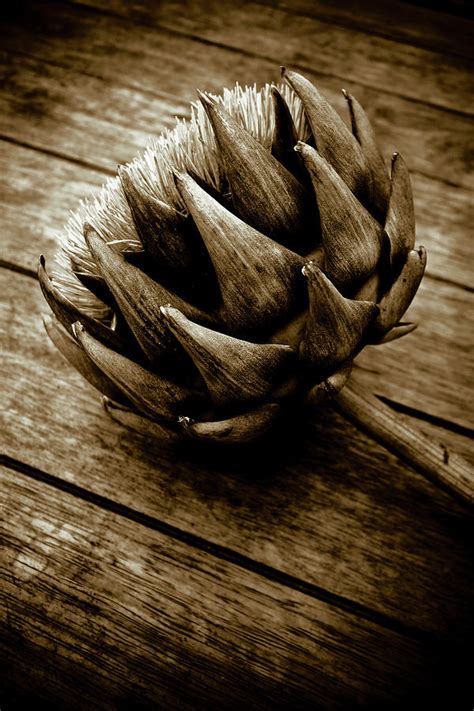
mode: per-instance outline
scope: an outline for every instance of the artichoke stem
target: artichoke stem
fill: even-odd
[[[348,385],[341,390],[334,399],[335,404],[340,413],[401,459],[464,503],[473,506],[474,502],[474,471],[469,463],[442,443],[434,441],[421,431],[413,427],[407,418],[395,412],[375,396],[350,380]]]

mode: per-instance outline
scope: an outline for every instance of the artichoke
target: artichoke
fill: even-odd
[[[268,430],[285,411],[306,401],[320,403],[333,396],[346,384],[354,358],[366,344],[382,343],[409,333],[416,324],[400,322],[419,286],[427,257],[424,248],[414,248],[415,224],[409,173],[401,156],[395,153],[389,175],[366,114],[354,97],[344,91],[350,115],[352,132],[319,91],[299,73],[282,69],[283,85],[232,89],[217,97],[200,92],[191,117],[154,141],[142,156],[120,169],[99,195],[82,205],[65,227],[56,270],[49,276],[41,257],[38,280],[54,315],[45,319],[48,334],[65,357],[103,394],[109,411],[128,413],[126,419],[152,429],[155,423],[195,438],[225,442],[250,441]]]

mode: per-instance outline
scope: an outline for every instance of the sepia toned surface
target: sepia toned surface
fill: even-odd
[[[217,92],[223,86],[277,81],[280,63],[304,72],[343,113],[342,86],[352,92],[368,111],[387,162],[395,149],[404,155],[411,169],[417,215],[417,240],[429,250],[427,274],[409,313],[420,328],[402,340],[363,352],[355,378],[409,416],[412,423],[474,462],[472,393],[474,321],[472,279],[472,116],[472,62],[468,21],[454,15],[422,10],[407,3],[352,3],[294,2],[90,2],[24,3],[4,14],[1,31],[0,146],[0,274],[2,510],[6,525],[2,558],[2,708],[17,708],[21,700],[46,700],[52,708],[342,708],[393,707],[410,700],[472,703],[467,647],[472,636],[473,584],[472,516],[461,506],[329,408],[295,424],[284,439],[235,454],[197,451],[174,441],[157,441],[113,423],[100,408],[97,395],[64,361],[44,333],[41,316],[47,309],[34,276],[39,253],[53,260],[56,236],[72,208],[147,144],[148,137],[174,125],[175,116],[187,116],[196,87]]]

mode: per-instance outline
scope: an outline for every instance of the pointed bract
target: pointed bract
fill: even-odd
[[[297,251],[308,251],[315,239],[313,218],[314,212],[314,202],[310,194],[289,171],[274,158],[269,151],[244,128],[219,104],[206,95],[200,92],[200,98],[212,125],[227,179],[229,184],[235,209],[239,216],[246,222],[273,239]]]
[[[245,413],[224,420],[216,421],[197,422],[186,416],[179,417],[179,423],[185,432],[193,438],[229,444],[236,444],[249,442],[261,436],[271,429],[281,413],[281,406],[276,403],[269,403],[256,408]]]
[[[288,345],[297,350],[306,326],[307,316],[307,310],[305,309],[274,332],[269,337],[269,342],[279,344],[283,344]]]
[[[119,174],[123,190],[126,197],[137,233],[146,251],[155,260],[160,271],[167,277],[174,277],[178,279],[184,275],[188,276],[194,269],[194,254],[189,244],[186,233],[188,226],[185,216],[164,202],[155,198],[138,187],[132,180],[129,174],[124,168],[119,168]]]
[[[272,96],[274,109],[275,123],[272,140],[271,151],[272,155],[290,172],[304,185],[308,183],[308,177],[299,155],[293,150],[299,139],[290,111],[286,102],[276,87],[272,87]],[[314,218],[315,226],[317,223],[317,217]]]
[[[370,209],[374,207],[373,213],[377,218],[385,216],[390,186],[390,181],[383,157],[377,144],[371,124],[364,110],[356,99],[343,89],[343,94],[348,103],[351,118],[352,130],[354,135],[362,149],[366,166],[366,181],[364,190],[365,195],[360,198]]]
[[[370,324],[378,310],[377,305],[371,302],[350,300],[342,296],[334,285],[317,266],[310,263],[304,267],[303,273],[307,277],[309,296],[309,313],[304,337],[300,350],[302,358],[311,366],[323,372],[330,371],[354,356]]]
[[[102,302],[111,308],[116,308],[116,303],[111,292],[106,283],[105,280],[98,276],[89,274],[74,270],[74,273],[81,283]]]
[[[386,333],[385,333],[381,339],[376,342],[380,344],[384,343],[388,343],[398,339],[412,332],[417,328],[418,324],[413,322],[399,322],[399,323]]]
[[[46,331],[51,340],[61,353],[76,370],[95,388],[100,392],[115,400],[122,402],[127,402],[123,394],[115,385],[95,364],[76,340],[61,324],[55,317],[43,316],[43,320]]]
[[[410,178],[406,164],[400,154],[393,155],[390,189],[390,194],[384,230],[390,241],[390,262],[394,270],[399,270],[405,261],[409,251],[413,249],[415,242],[415,219],[413,198]]]
[[[282,76],[299,97],[302,103],[309,124],[316,142],[317,149],[337,172],[353,193],[363,195],[364,191],[366,168],[362,150],[356,139],[348,129],[339,115],[311,82],[298,73],[282,68]]]
[[[176,351],[176,345],[161,317],[160,306],[171,304],[196,320],[206,319],[206,315],[158,283],[136,267],[130,264],[118,253],[113,250],[91,226],[85,225],[84,230],[85,238],[101,272],[116,300],[125,319],[143,351],[150,361],[158,361],[173,355]]]
[[[203,376],[214,403],[218,406],[225,406],[258,401],[276,394],[291,379],[295,362],[295,353],[289,346],[273,344],[257,344],[232,337],[204,327],[192,322],[176,309],[164,307],[162,311],[170,328],[188,353]]]
[[[318,151],[304,143],[299,142],[296,148],[301,154],[312,179],[319,206],[323,243],[325,250],[325,271],[337,286],[344,289],[359,284],[373,272],[378,263],[381,252],[381,244],[382,228],[352,193],[337,173]]]
[[[385,333],[394,327],[400,320],[408,308],[417,291],[425,270],[426,264],[426,251],[424,247],[418,247],[417,249],[411,250],[408,254],[406,261],[399,275],[388,291],[382,298],[379,303],[379,313],[374,325],[374,332],[381,334]]]
[[[194,171],[190,168],[187,172],[194,181],[204,190],[209,194],[218,202],[228,209],[232,211],[232,197],[229,191],[225,192],[225,187],[221,187],[221,191],[217,190]],[[221,180],[225,180],[222,177]]]
[[[300,269],[303,262],[302,257],[280,245],[251,227],[225,208],[201,188],[188,174],[176,174],[176,183],[206,245],[215,269],[220,288],[224,306],[221,313],[221,318],[232,332],[243,335],[258,328],[261,333],[294,309],[301,295],[301,278]],[[191,315],[184,312],[191,320],[197,320]]]
[[[76,307],[54,284],[48,275],[46,269],[44,257],[40,256],[38,271],[38,278],[44,297],[58,320],[69,332],[72,332],[72,325],[75,321],[80,320],[85,324],[90,332],[103,343],[116,350],[124,352],[128,351],[128,344],[116,332],[99,321],[89,316]]]
[[[104,396],[101,400],[102,406],[111,419],[125,427],[140,433],[141,435],[158,439],[161,443],[165,441],[175,440],[179,435],[170,428],[171,423],[160,423],[147,417]]]
[[[319,383],[318,383],[307,393],[307,401],[314,405],[318,405],[336,396],[345,385],[352,371],[352,361],[344,364],[328,377]]]
[[[135,362],[115,352],[103,345],[89,334],[78,321],[74,326],[75,335],[87,354],[100,370],[104,372],[137,408],[142,412],[155,419],[175,419],[179,412],[185,407],[194,407],[198,399],[197,394],[187,388],[144,368]]]

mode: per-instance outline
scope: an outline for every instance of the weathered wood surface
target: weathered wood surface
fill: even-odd
[[[22,461],[53,475],[145,513],[168,524],[228,548],[405,623],[449,635],[462,635],[469,622],[474,569],[466,563],[470,552],[462,523],[463,509],[429,483],[331,412],[322,412],[311,418],[306,427],[297,426],[287,442],[273,451],[253,449],[241,457],[192,452],[172,443],[155,443],[114,424],[100,408],[97,394],[66,364],[44,334],[40,314],[46,310],[37,284],[29,277],[4,275],[1,291],[13,289],[9,303],[16,307],[1,316],[9,351],[3,372],[7,415],[2,425],[5,453],[13,457],[21,449]],[[435,428],[429,433],[469,455],[470,441]],[[407,502],[418,501],[416,520]],[[441,565],[450,575],[438,577]],[[37,412],[47,412],[47,418],[38,419]],[[457,600],[450,613],[449,602]]]
[[[357,12],[353,0],[340,0],[336,3],[325,0],[291,0],[291,2],[268,0],[258,0],[272,6],[276,5],[291,12],[298,13],[348,27],[352,29],[356,28],[365,32],[369,35],[376,35],[416,46],[423,47],[450,55],[474,59],[474,22],[465,17],[461,23],[458,17],[452,17],[448,14],[426,7],[417,7],[415,3],[409,3],[398,0],[385,0],[376,4],[370,0],[357,0]],[[443,9],[447,8],[448,3],[444,2]]]
[[[7,661],[12,680],[27,672],[38,695],[42,695],[44,660],[49,660],[52,666],[51,699],[65,707],[84,708],[220,708],[224,697],[228,707],[273,708],[346,708],[426,697],[445,693],[457,680],[454,664],[447,669],[448,653],[437,644],[426,655],[427,642],[410,639],[312,597],[169,538],[149,527],[129,520],[67,494],[54,499],[48,486],[4,469],[2,495],[6,521],[6,567],[2,571],[6,610],[6,628],[15,652]],[[390,648],[390,663],[386,665],[385,652]]]
[[[23,96],[23,81],[36,82],[14,69],[18,61],[45,64],[45,81],[56,72],[77,82],[76,91],[90,105],[100,100],[105,114],[115,111],[116,93],[132,91],[133,99],[144,91],[152,107],[153,95],[158,92],[181,98],[186,112],[188,103],[196,98],[196,87],[217,92],[224,86],[231,86],[237,81],[243,84],[259,84],[278,79],[278,67],[284,60],[281,42],[273,42],[273,57],[267,57],[229,49],[217,43],[206,43],[187,35],[141,24],[133,32],[134,24],[125,19],[99,14],[89,15],[86,8],[66,5],[58,8],[53,17],[39,3],[29,21],[32,27],[24,27],[19,20],[9,26],[2,43],[4,51],[9,50],[7,58],[14,96]],[[409,158],[410,168],[467,187],[472,186],[472,167],[466,147],[466,139],[472,124],[467,116],[443,110],[434,105],[384,91],[383,87],[373,89],[363,83],[364,75],[361,71],[346,86],[366,108],[373,123],[386,156],[397,150]],[[316,61],[311,61],[306,72],[341,112],[346,111],[341,91],[342,79],[337,75],[318,72]],[[46,124],[36,120],[31,127],[41,142],[53,140]],[[418,92],[421,78],[399,77],[399,84]],[[88,144],[76,143],[73,156],[90,159]],[[126,130],[131,136],[138,127],[147,130],[147,119],[136,118]],[[106,94],[96,93],[89,101],[88,90],[99,78]],[[20,58],[10,52],[22,52],[26,34],[28,41],[28,58]],[[7,90],[4,122],[8,123],[9,94]],[[0,129],[11,136],[11,129],[0,124]],[[465,73],[460,71],[456,81],[461,81]],[[389,55],[386,59],[387,64],[395,60]],[[55,99],[56,92],[51,89],[51,99]],[[163,116],[170,111],[164,105]],[[300,47],[307,46],[302,37]],[[67,92],[64,84],[59,92]],[[85,94],[81,92],[81,84],[86,90]],[[62,132],[58,126],[59,141]],[[305,41],[311,46],[311,38]]]
[[[43,332],[39,313],[46,309],[35,280],[14,271],[35,268],[38,253],[54,254],[54,236],[77,203],[146,144],[147,137],[173,125],[175,115],[187,115],[196,87],[217,91],[224,85],[275,80],[280,62],[304,69],[343,113],[339,87],[347,86],[368,109],[386,158],[396,149],[405,154],[412,171],[420,241],[430,250],[428,275],[410,312],[423,326],[404,340],[363,354],[357,380],[415,414],[412,422],[474,461],[473,445],[466,435],[472,428],[472,240],[467,239],[471,226],[470,87],[471,23],[394,0],[382,4],[363,0],[353,18],[350,2],[213,2],[107,3],[91,0],[81,3],[36,3],[11,7],[1,26],[0,152],[1,267],[1,279],[2,417],[0,445],[9,467],[3,472],[7,499],[6,578],[7,623],[2,638],[9,701],[47,699],[51,708],[216,707],[249,704],[252,708],[299,707],[363,707],[417,700],[450,703],[469,677],[462,659],[472,632],[473,588],[472,523],[461,506],[329,410],[314,414],[264,451],[256,448],[233,458],[194,451],[168,441],[156,441],[112,423],[99,408],[96,393],[62,360]]]
[[[423,281],[416,298],[405,317],[420,324],[417,330],[410,335],[410,339],[403,338],[394,343],[365,349],[356,361],[365,371],[364,381],[378,394],[473,429],[474,414],[470,403],[474,371],[474,355],[472,347],[472,336],[473,330],[469,314],[474,313],[474,294],[426,277]]]
[[[78,4],[102,9],[106,13],[117,13],[128,20],[130,16],[146,28],[152,27],[182,32],[187,35],[263,58],[280,59],[281,64],[288,63],[295,67],[337,77],[344,82],[356,82],[365,86],[458,111],[472,111],[472,105],[469,93],[472,88],[472,64],[459,58],[409,45],[371,34],[369,41],[366,33],[356,29],[330,24],[318,17],[290,11],[256,2],[236,3],[231,0],[163,0],[159,3],[135,2],[132,13],[126,0],[79,0]],[[97,21],[98,26],[104,20],[99,17]]]
[[[78,165],[66,159],[48,155],[31,148],[0,140],[0,207],[2,238],[1,236],[0,259],[27,269],[36,271],[38,263],[38,255],[41,253],[52,259],[57,251],[57,237],[72,210],[76,209],[80,200],[98,190],[108,177],[101,171]]]

